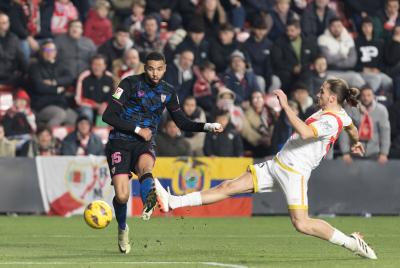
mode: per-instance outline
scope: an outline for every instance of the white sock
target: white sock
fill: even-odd
[[[340,231],[336,229],[335,228],[332,237],[328,240],[332,243],[337,245],[342,246],[348,249],[353,251],[356,250],[357,246],[356,241],[355,239],[351,237],[346,235]]]
[[[181,196],[178,196],[170,195],[169,200],[169,206],[173,209],[181,207],[190,206],[198,206],[202,205],[201,195],[200,192],[195,192]]]

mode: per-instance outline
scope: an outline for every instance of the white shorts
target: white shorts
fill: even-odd
[[[303,174],[284,164],[276,157],[272,160],[249,166],[249,170],[253,176],[254,192],[269,192],[277,190],[280,187],[283,191],[285,195],[289,209],[308,209],[307,184],[311,173]]]

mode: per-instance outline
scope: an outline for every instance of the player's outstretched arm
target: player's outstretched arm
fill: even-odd
[[[276,95],[279,101],[282,108],[285,112],[290,123],[298,134],[299,134],[302,139],[306,139],[310,138],[315,137],[315,133],[314,133],[313,129],[300,119],[291,108],[288,103],[287,97],[285,93],[281,90],[280,89],[272,91],[275,96]]]
[[[170,101],[167,105],[167,108],[173,120],[180,129],[184,131],[193,132],[222,132],[223,130],[221,124],[217,123],[202,123],[193,121],[186,117],[182,110],[181,109],[178,101],[178,97],[175,95],[176,96],[172,96]]]

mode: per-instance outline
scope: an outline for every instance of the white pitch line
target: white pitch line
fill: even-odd
[[[233,264],[229,264],[216,262],[181,262],[175,261],[177,262],[171,261],[172,262],[165,261],[161,261],[159,262],[89,262],[85,263],[81,262],[0,262],[0,266],[3,265],[75,265],[98,264],[112,264],[135,265],[158,265],[181,264],[189,264],[187,265],[194,264],[199,264],[209,266],[214,266],[232,268],[249,268],[246,266]]]

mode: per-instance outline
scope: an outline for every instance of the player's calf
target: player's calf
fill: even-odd
[[[140,188],[141,197],[143,204],[142,219],[145,220],[149,220],[157,204],[157,198],[154,179],[151,173],[147,173],[143,175],[139,178],[139,179],[141,190]]]

